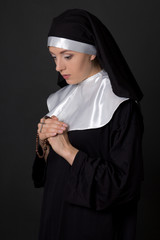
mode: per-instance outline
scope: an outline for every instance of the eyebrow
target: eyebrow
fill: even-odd
[[[64,50],[59,53],[62,54],[71,50]],[[52,54],[55,55],[53,52],[49,51],[51,55]]]

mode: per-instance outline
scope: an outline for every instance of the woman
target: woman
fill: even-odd
[[[143,178],[142,149],[143,120],[140,111],[139,102],[142,97],[142,93],[112,36],[103,24],[94,16],[88,12],[80,9],[71,9],[54,18],[48,36],[48,45],[49,51],[55,62],[56,70],[59,74],[59,85],[63,88],[49,96],[47,102],[49,113],[38,123],[39,146],[33,168],[33,179],[36,187],[44,186],[44,192],[39,239],[44,240],[114,240],[135,240],[137,205],[140,194],[140,185]]]

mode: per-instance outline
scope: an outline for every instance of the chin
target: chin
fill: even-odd
[[[66,80],[66,83],[70,85],[74,85],[78,83],[73,82],[70,80]]]

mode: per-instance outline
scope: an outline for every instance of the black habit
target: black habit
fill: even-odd
[[[44,186],[44,194],[41,217],[39,240],[135,240],[137,204],[140,194],[140,187],[143,176],[142,150],[143,121],[139,106],[134,100],[126,100],[118,107],[110,121],[104,126],[96,129],[80,130],[76,130],[68,132],[70,142],[75,148],[79,149],[72,166],[64,159],[58,155],[50,147],[50,152],[46,163],[44,159],[41,159],[36,156],[33,167],[33,172],[32,174],[35,187],[39,187]]]

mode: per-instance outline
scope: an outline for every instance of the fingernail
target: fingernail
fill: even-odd
[[[68,125],[64,123],[63,126],[68,127]]]
[[[63,133],[63,131],[62,130],[58,130],[59,133]]]

